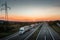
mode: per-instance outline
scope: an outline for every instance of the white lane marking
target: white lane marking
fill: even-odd
[[[20,34],[18,33],[20,32],[18,32],[14,34],[10,36],[8,36],[10,37],[5,40],[8,40]]]
[[[46,40],[46,36],[43,38]]]
[[[53,40],[55,40],[55,39],[52,34],[51,31],[51,29],[50,31],[48,27],[47,27]]]
[[[41,32],[40,30],[39,32],[36,39],[37,40]],[[42,29],[43,28],[39,29],[42,30]]]
[[[36,31],[40,26],[39,27],[35,29],[35,31],[34,31],[23,40],[26,40]],[[41,25],[42,25],[42,24],[41,23]]]
[[[37,40],[39,36],[41,31],[38,33],[38,35],[36,39]]]

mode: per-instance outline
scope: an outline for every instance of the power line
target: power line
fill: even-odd
[[[8,8],[10,9],[10,6],[9,8],[7,4],[7,1],[5,1],[5,3],[0,6],[2,6],[1,10],[5,10],[5,19],[7,22],[3,22],[5,23],[4,27],[4,31],[6,31],[8,26],[8,12]],[[4,7],[4,8],[3,9],[3,7]]]
[[[5,20],[8,21],[8,8],[10,9],[10,6],[9,8],[7,4],[7,1],[5,1],[5,3],[0,6],[4,7],[3,6],[5,7],[0,9],[3,10],[5,10]]]

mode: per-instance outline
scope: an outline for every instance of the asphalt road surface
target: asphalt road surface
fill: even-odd
[[[24,39],[29,38],[27,37],[31,35],[31,33],[32,33],[38,28],[39,28],[41,24],[40,24],[38,25],[37,26],[37,27],[30,29],[30,31],[23,33],[25,34],[20,34],[16,36],[9,39],[7,40],[26,40]]]
[[[36,40],[60,40],[60,35],[54,30],[49,26],[47,22],[44,22],[37,36]],[[19,32],[18,32],[13,35],[11,35],[11,36],[1,40],[26,40],[24,39],[28,38],[29,35],[35,31],[38,27],[36,27],[31,29],[29,30],[31,31],[26,32],[23,34],[19,34]],[[39,27],[41,24],[38,24]],[[60,30],[59,29],[59,31],[60,31]]]
[[[2,39],[0,40],[23,40],[36,30],[38,27],[34,27],[36,28],[33,28],[23,34],[21,34],[18,32],[12,35]],[[37,25],[38,26],[41,24]]]
[[[37,38],[35,39],[38,40],[60,40],[60,38],[59,34],[52,29],[48,24],[47,22],[44,22],[42,27],[39,33],[38,34]]]

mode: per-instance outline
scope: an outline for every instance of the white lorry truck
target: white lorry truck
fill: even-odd
[[[57,24],[60,28],[60,24],[58,23]]]
[[[30,28],[29,26],[23,26],[25,27],[21,27],[19,30],[20,34],[22,34],[27,31],[31,29]]]

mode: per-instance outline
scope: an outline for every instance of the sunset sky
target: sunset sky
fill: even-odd
[[[9,8],[10,6],[11,8],[12,9],[8,10],[9,16],[8,20],[15,21],[39,21],[52,20],[60,20],[60,0],[6,0],[8,4]],[[5,15],[4,11],[5,10],[1,11],[0,12],[0,18],[1,20],[4,19],[4,13]],[[1,7],[1,4],[3,4],[5,0],[0,0],[0,4],[0,8],[4,8],[5,7]]]

